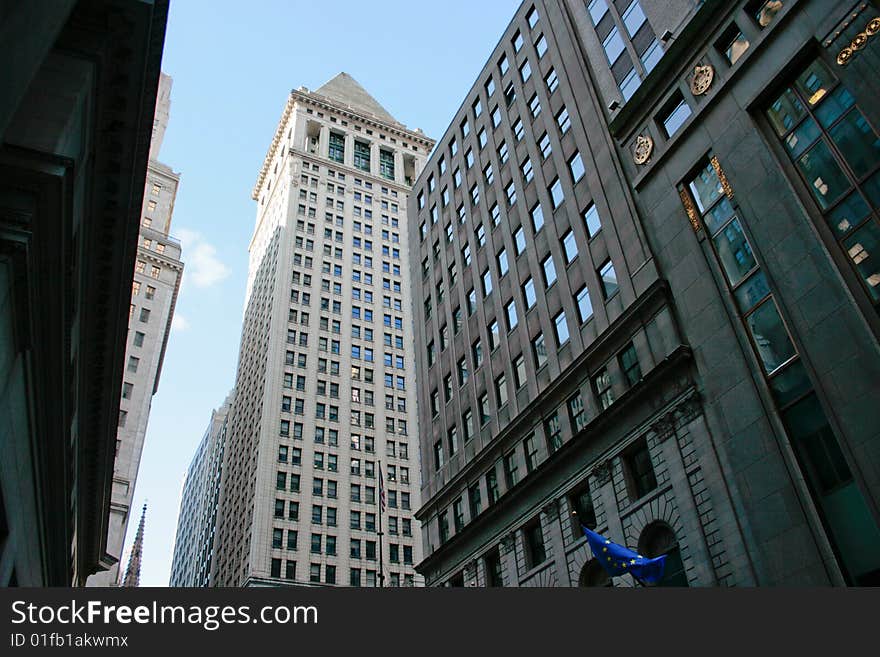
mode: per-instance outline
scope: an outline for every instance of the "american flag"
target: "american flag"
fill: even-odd
[[[385,510],[386,506],[386,497],[381,466],[380,463],[378,467],[379,471],[379,498],[381,510]]]

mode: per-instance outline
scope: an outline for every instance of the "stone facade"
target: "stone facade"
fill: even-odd
[[[411,245],[423,263],[412,279],[426,303],[415,308],[420,404],[425,560],[418,566],[429,585],[575,586],[611,583],[592,559],[573,509],[611,539],[649,554],[668,553],[666,585],[866,584],[876,579],[878,421],[861,400],[877,395],[877,318],[867,246],[876,211],[847,243],[856,268],[833,237],[815,234],[825,223],[765,117],[774,101],[817,56],[832,76],[819,79],[851,108],[846,89],[871,123],[877,111],[873,78],[865,73],[877,58],[874,37],[857,37],[878,11],[870,5],[804,1],[719,3],[524,1],[413,188],[421,203],[410,208]],[[877,159],[874,152],[859,160],[854,184],[868,190]],[[460,306],[468,315],[447,338],[443,323]],[[746,283],[732,276],[731,262],[741,262]],[[852,43],[850,59],[839,65],[838,53]],[[612,584],[631,586],[630,577],[617,577]],[[819,104],[821,94],[800,102]]]
[[[222,586],[345,585],[418,585],[414,565],[422,556],[413,514],[419,503],[414,359],[412,345],[406,215],[409,190],[434,142],[397,122],[352,78],[343,72],[315,92],[302,88],[291,92],[252,195],[257,205],[235,396],[229,414],[211,584]],[[389,506],[379,519],[376,511],[382,474]],[[384,523],[384,551],[378,545],[379,521]]]

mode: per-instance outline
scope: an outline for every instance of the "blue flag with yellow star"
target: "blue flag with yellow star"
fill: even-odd
[[[612,577],[629,573],[642,583],[655,583],[661,580],[663,576],[666,554],[655,558],[647,558],[625,547],[611,541],[582,525],[582,527],[594,556]]]

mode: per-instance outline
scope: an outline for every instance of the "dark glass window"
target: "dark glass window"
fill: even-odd
[[[542,530],[539,519],[524,527],[524,534],[526,549],[527,567],[532,568],[542,563],[546,560],[546,553]]]
[[[880,212],[880,135],[868,122],[856,104],[854,98],[822,61],[816,59],[766,108],[767,117],[814,199],[832,233],[848,257],[871,300],[876,304],[880,303]]]
[[[632,499],[639,499],[657,487],[657,483],[646,441],[643,437],[627,450],[623,458]]]

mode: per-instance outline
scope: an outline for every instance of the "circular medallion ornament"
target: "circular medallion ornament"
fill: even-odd
[[[690,85],[690,89],[695,96],[703,95],[710,87],[714,78],[714,68],[710,65],[697,66],[694,70]]]
[[[641,165],[647,162],[653,150],[653,141],[649,136],[639,135],[637,138],[636,145],[633,152],[633,160],[637,165]]]
[[[837,56],[836,60],[837,64],[842,66],[848,63],[852,57],[853,53],[852,49],[848,46],[841,50]]]
[[[864,32],[859,32],[853,39],[850,45],[854,50],[861,50],[866,44],[868,40],[868,35]]]
[[[873,36],[880,31],[880,17],[876,17],[871,19],[867,25],[865,32],[866,32],[868,36]]]

